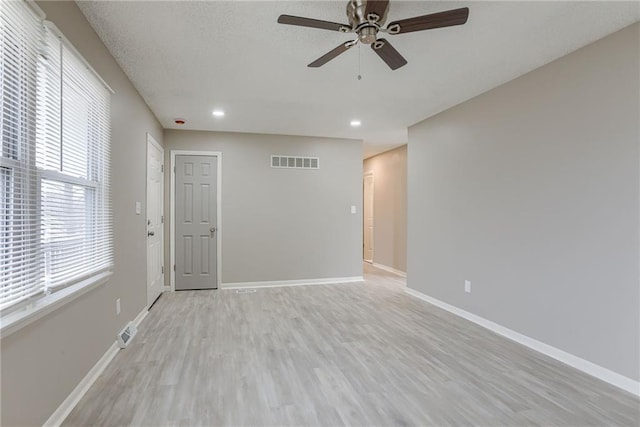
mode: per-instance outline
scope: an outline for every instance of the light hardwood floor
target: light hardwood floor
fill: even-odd
[[[119,353],[66,420],[65,425],[235,426],[250,425],[358,425],[375,426],[398,425],[481,425],[485,426],[546,425],[640,425],[640,401],[631,395],[404,293],[404,279],[365,265],[366,284],[355,284],[270,288],[240,295],[233,290],[176,292],[163,295],[140,326],[140,331],[129,347]]]

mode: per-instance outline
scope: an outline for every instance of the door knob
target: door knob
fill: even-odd
[[[154,231],[149,231],[148,234],[148,236],[153,236],[155,235]]]
[[[214,232],[215,234],[216,229],[217,228],[214,227],[210,228],[211,237],[213,237]]]

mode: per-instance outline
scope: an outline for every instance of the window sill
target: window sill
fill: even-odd
[[[107,282],[113,273],[107,270],[92,277],[68,287],[41,298],[19,309],[10,312],[0,318],[0,338],[4,338],[32,323],[70,302],[91,290]]]

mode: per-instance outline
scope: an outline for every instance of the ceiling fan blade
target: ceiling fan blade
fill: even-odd
[[[388,25],[387,30],[392,34],[398,34],[452,26],[461,25],[466,23],[469,15],[469,8],[464,8],[456,9],[427,15],[410,18],[392,22]]]
[[[307,27],[329,30],[344,32],[350,32],[351,28],[349,25],[314,19],[294,16],[286,15],[280,15],[277,22],[283,24],[293,25]]]
[[[377,15],[379,19],[384,15],[386,11],[388,6],[389,0],[369,0],[366,2],[365,15],[364,13],[365,18],[369,16],[369,14],[373,14]]]
[[[371,44],[371,46],[374,51],[393,71],[407,64],[406,59],[385,39],[378,39],[377,41]]]
[[[339,55],[343,53],[354,45],[350,42],[345,42],[329,52],[314,61],[307,66],[310,67],[316,68],[321,66],[325,64]]]

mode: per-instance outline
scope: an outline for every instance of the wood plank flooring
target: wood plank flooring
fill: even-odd
[[[640,425],[640,401],[631,395],[404,293],[402,277],[365,265],[365,284],[269,288],[241,294],[233,290],[175,292],[163,295],[140,326],[140,331],[128,348],[120,352],[65,421],[65,425],[224,426],[345,425],[379,426],[430,425],[535,426]]]

